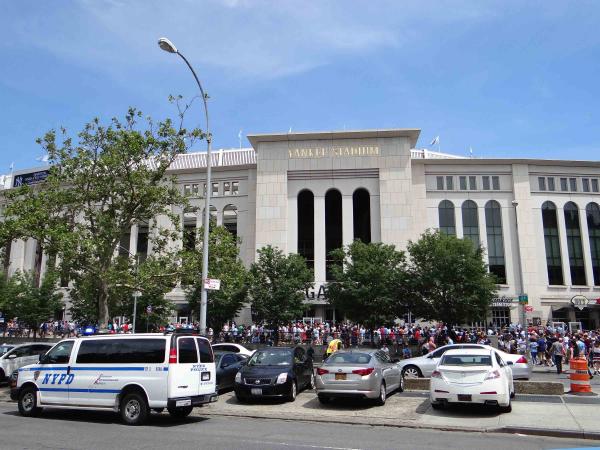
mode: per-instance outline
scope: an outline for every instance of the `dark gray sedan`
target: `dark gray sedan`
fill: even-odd
[[[322,366],[317,369],[316,384],[316,389],[320,403],[327,403],[334,398],[347,397],[374,399],[379,406],[385,404],[387,396],[395,390],[403,391],[404,381],[397,361],[393,361],[386,352],[380,350],[364,351],[343,350],[334,353],[323,362]]]

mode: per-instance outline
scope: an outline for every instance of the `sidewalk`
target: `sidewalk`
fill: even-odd
[[[532,380],[537,381],[549,381],[562,382],[565,388],[565,392],[570,391],[570,381],[569,377],[568,364],[563,367],[563,373],[559,375],[556,372],[556,367],[540,366],[532,366]],[[600,375],[596,375],[589,381],[593,392],[600,394]]]

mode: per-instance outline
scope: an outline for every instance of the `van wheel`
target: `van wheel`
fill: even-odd
[[[131,425],[142,425],[147,420],[149,413],[149,408],[144,396],[136,392],[134,392],[124,396],[121,402],[120,409],[121,417],[126,424]]]
[[[38,415],[43,409],[37,406],[37,394],[36,389],[32,387],[27,388],[23,389],[19,396],[18,403],[18,407],[20,414],[26,417],[34,417]]]
[[[193,410],[193,406],[184,406],[186,407],[168,408],[168,411],[172,418],[178,418],[178,419],[187,417],[192,411]]]

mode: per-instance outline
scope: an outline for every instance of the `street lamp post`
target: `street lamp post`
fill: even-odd
[[[205,202],[203,236],[203,257],[202,268],[201,291],[200,316],[200,334],[206,334],[207,300],[207,290],[204,283],[208,276],[209,233],[210,213],[210,197],[212,188],[211,183],[211,168],[212,164],[211,157],[211,150],[212,136],[210,132],[209,121],[209,116],[207,102],[207,97],[197,76],[194,70],[186,58],[177,49],[169,39],[163,37],[159,39],[158,44],[161,49],[169,53],[174,53],[180,56],[186,64],[192,73],[198,86],[203,102],[205,114],[206,126],[207,153],[206,157],[207,163]]]
[[[132,333],[135,334],[136,319],[137,309],[137,304],[138,298],[142,296],[142,294],[138,289],[131,294],[134,299],[133,320],[133,328]],[[140,259],[139,254],[131,254],[130,250],[119,244],[118,243],[118,248],[119,248],[127,252],[131,257],[135,257],[136,261],[136,265],[135,272],[137,278],[140,263]]]
[[[524,302],[521,302],[520,297],[524,295],[523,276],[523,272],[521,256],[520,245],[519,229],[517,208],[518,206],[518,201],[513,199],[512,204],[514,208],[516,231],[517,258],[519,266],[519,282],[518,286],[519,304],[521,315],[521,322],[523,329],[527,330],[526,321],[526,313],[525,308],[526,306]]]

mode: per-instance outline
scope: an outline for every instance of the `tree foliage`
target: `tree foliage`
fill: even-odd
[[[313,280],[313,273],[308,269],[304,258],[296,254],[285,255],[279,248],[267,246],[258,250],[258,260],[250,267],[250,279],[249,294],[251,299],[253,312],[258,320],[266,323],[274,327],[291,321],[300,317],[305,307],[303,303],[305,291]]]
[[[414,308],[414,297],[410,293],[409,278],[406,258],[404,252],[396,250],[394,246],[380,243],[367,243],[357,240],[345,248],[336,250],[331,254],[338,263],[333,268],[334,281],[328,285],[327,289],[329,301],[333,306],[341,310],[350,319],[370,327],[392,322],[395,318],[401,316],[406,310]]]
[[[247,300],[248,294],[248,273],[244,266],[239,258],[238,239],[224,227],[211,225],[209,239],[209,252],[208,277],[221,280],[220,290],[212,290],[208,292],[207,317],[207,326],[219,331],[225,322],[233,319]],[[200,245],[196,245],[195,249],[191,251],[184,251],[182,259],[183,276],[182,282],[186,287],[186,297],[193,311],[198,312],[200,307],[202,263],[203,253]],[[203,236],[202,227],[199,231],[199,236]]]
[[[413,283],[415,296],[419,299],[420,307],[417,312],[422,317],[428,320],[442,321],[451,324],[460,324],[484,319],[489,305],[496,292],[496,276],[489,274],[483,258],[483,249],[474,247],[470,240],[457,238],[440,232],[427,230],[417,242],[409,242],[408,249],[411,259],[410,276]]]
[[[3,235],[18,238],[35,238],[44,251],[52,258],[57,258],[61,272],[68,272],[73,283],[72,292],[78,314],[95,319],[105,328],[111,315],[111,307],[115,307],[126,293],[119,289],[123,274],[131,269],[115,264],[115,254],[122,236],[135,224],[148,223],[150,244],[154,253],[169,253],[172,241],[177,238],[178,219],[172,212],[174,207],[187,205],[187,201],[177,189],[173,179],[165,176],[167,169],[179,154],[184,153],[195,139],[204,137],[203,133],[196,129],[189,131],[182,127],[183,115],[180,109],[181,122],[176,128],[170,119],[155,124],[149,117],[141,126],[142,113],[130,108],[123,121],[114,118],[107,127],[97,119],[86,125],[74,141],[63,128],[59,134],[52,130],[38,141],[49,157],[50,173],[46,181],[40,186],[24,186],[7,192],[6,222],[3,228]],[[163,226],[157,218],[162,218],[170,226]],[[149,269],[148,274],[157,273]]]

